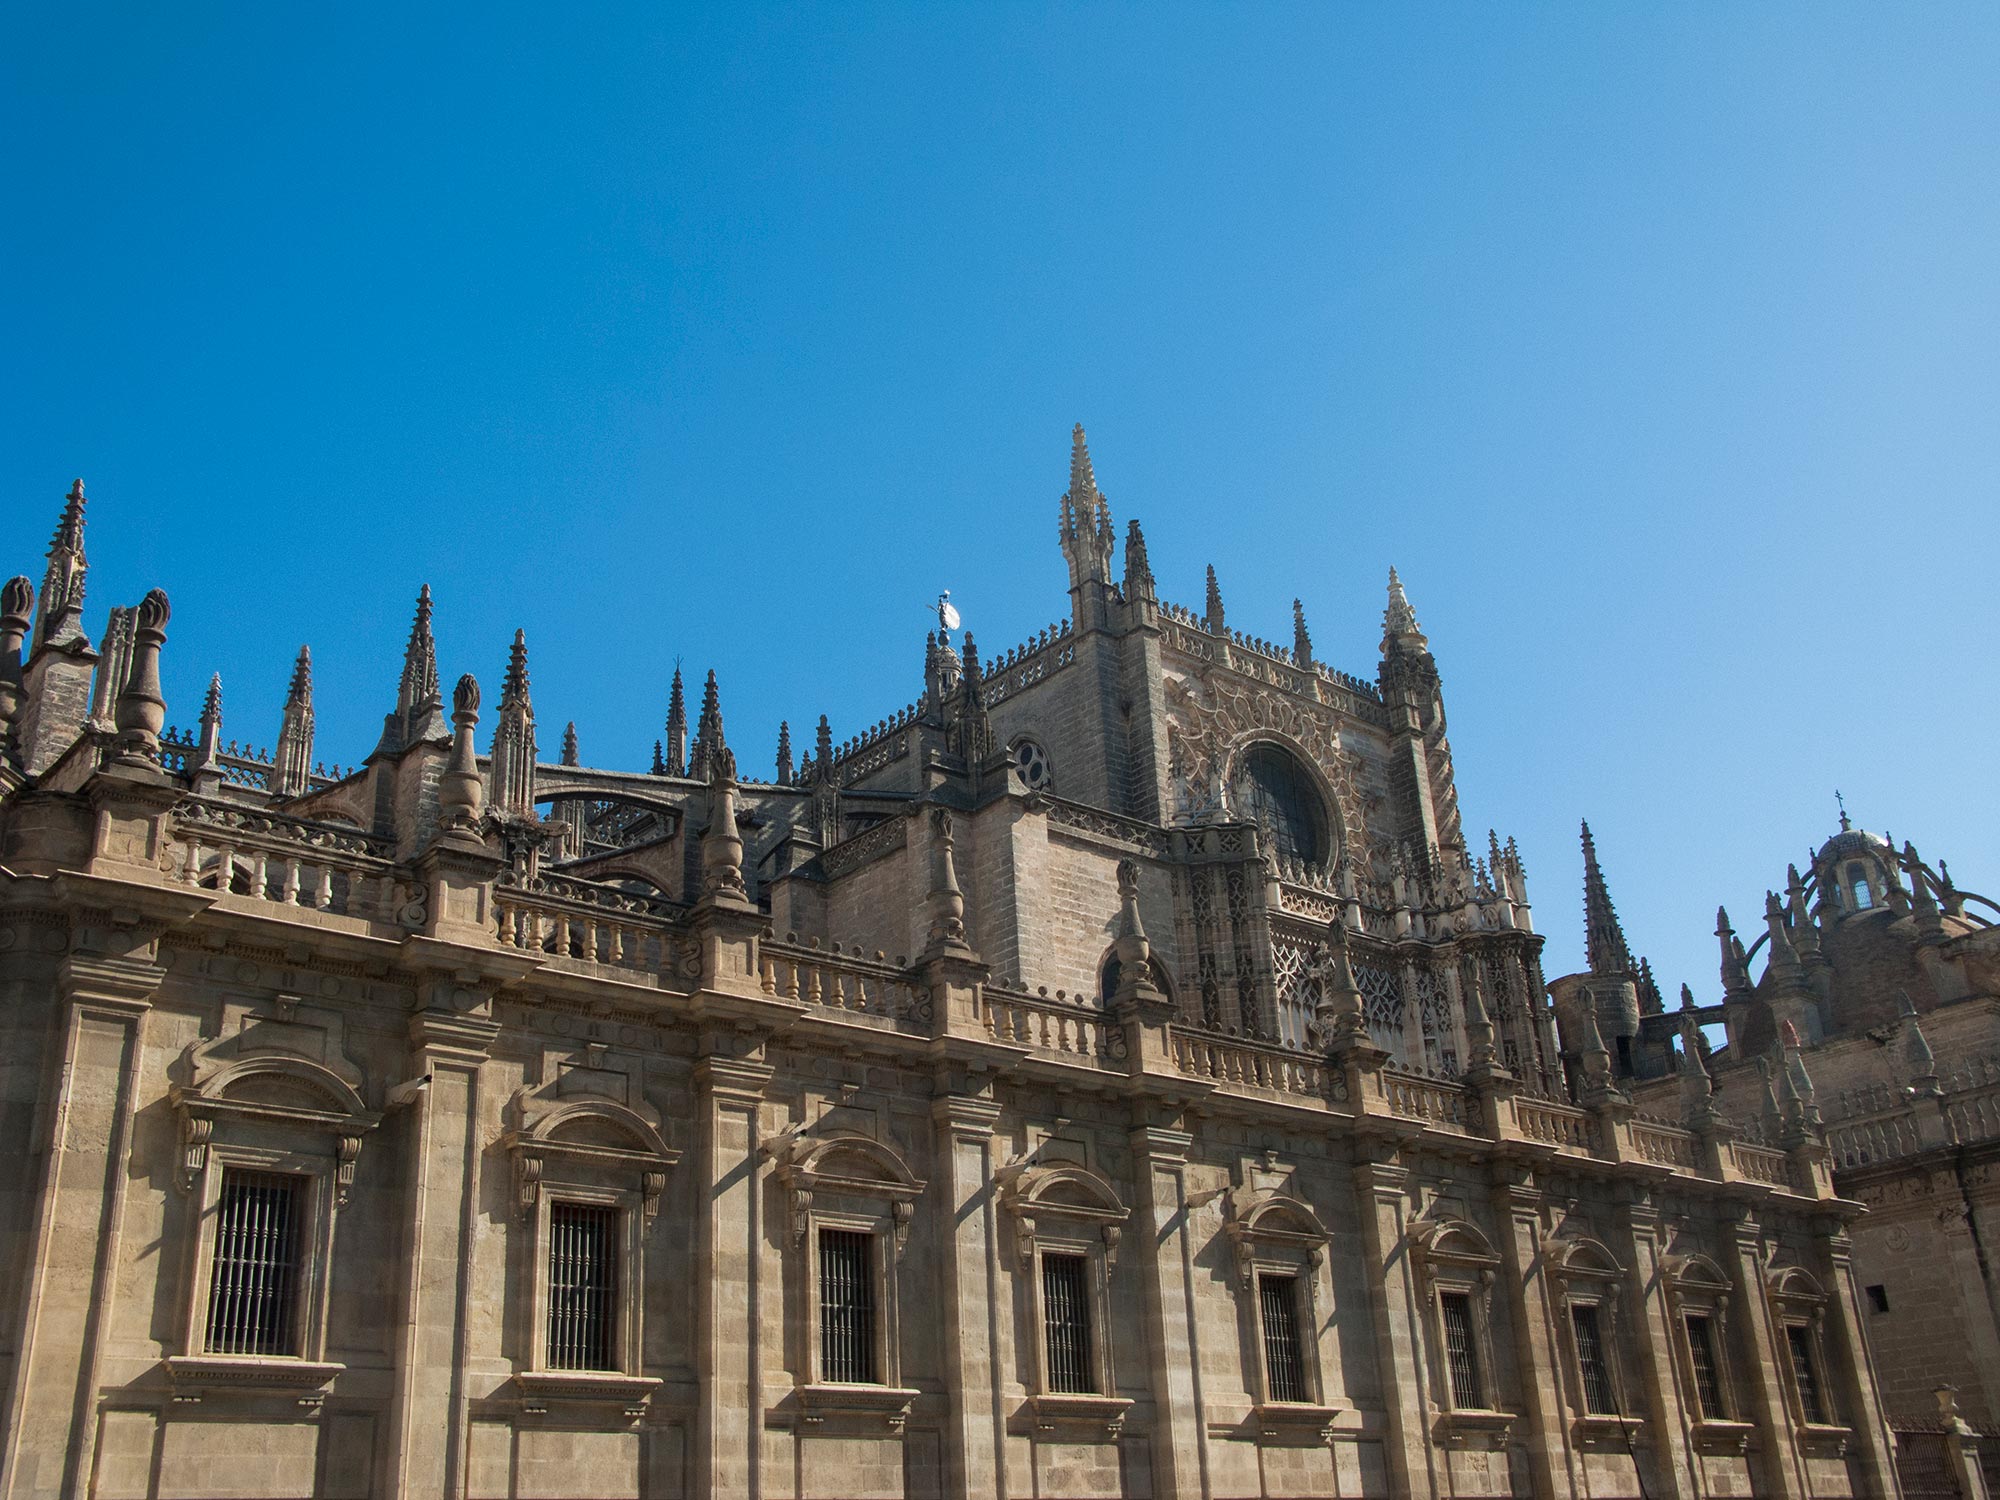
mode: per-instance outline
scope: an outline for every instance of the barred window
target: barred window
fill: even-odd
[[[1094,1371],[1088,1293],[1088,1267],[1085,1255],[1045,1253],[1041,1258],[1048,1381],[1050,1392],[1064,1394],[1097,1394],[1098,1384]]]
[[[613,1370],[617,1368],[616,1319],[619,1269],[617,1248],[618,1210],[609,1206],[556,1202],[550,1204],[547,1364],[555,1370]]]
[[[1810,1424],[1822,1424],[1826,1420],[1817,1368],[1807,1327],[1801,1324],[1787,1324],[1786,1333],[1796,1387],[1804,1421]]]
[[[1570,1309],[1585,1408],[1590,1414],[1617,1415],[1619,1410],[1606,1359],[1598,1308],[1590,1304],[1575,1304]]]
[[[1690,1313],[1684,1319],[1700,1418],[1704,1420],[1718,1421],[1727,1419],[1727,1409],[1723,1399],[1714,1343],[1712,1318],[1708,1315]]]
[[[819,1232],[821,1378],[832,1383],[878,1384],[873,1267],[874,1236],[870,1233],[822,1228]]]
[[[1440,1298],[1453,1407],[1460,1409],[1482,1409],[1484,1405],[1470,1298],[1468,1294],[1461,1292],[1445,1292]]]
[[[305,1178],[295,1175],[225,1169],[219,1198],[211,1268],[205,1349],[210,1353],[283,1357],[298,1355],[298,1295],[300,1228]]]
[[[1268,1398],[1277,1402],[1304,1402],[1309,1399],[1303,1350],[1299,1328],[1297,1276],[1291,1275],[1262,1275],[1258,1277]]]

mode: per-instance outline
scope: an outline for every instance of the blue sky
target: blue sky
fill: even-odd
[[[988,653],[1061,616],[1067,604],[1054,527],[1071,422],[1083,421],[1115,513],[1142,517],[1164,595],[1199,605],[1203,564],[1219,569],[1233,625],[1282,641],[1300,594],[1323,660],[1372,676],[1388,565],[1399,566],[1441,661],[1467,827],[1519,836],[1553,975],[1581,965],[1578,817],[1589,816],[1633,945],[1712,999],[1716,902],[1749,924],[1767,886],[1833,826],[1833,792],[1976,887],[1996,887],[1994,473],[2000,450],[2000,11],[1989,5],[1591,6],[436,7],[15,7],[0,40],[0,298],[9,356],[0,369],[0,570],[36,577],[63,488],[80,473],[91,493],[92,616],[161,583],[176,601],[165,671],[172,720],[191,721],[209,671],[223,673],[228,733],[269,743],[296,645],[314,645],[321,756],[358,760],[390,703],[416,586],[434,585],[443,669],[497,680],[514,627],[526,628],[545,742],[574,717],[591,762],[645,764],[675,661],[720,671],[731,739],[750,768],[766,763],[780,717],[855,731],[916,694],[926,599],[949,586]]]

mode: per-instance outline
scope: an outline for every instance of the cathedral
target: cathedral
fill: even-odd
[[[1587,971],[1547,981],[1516,844],[1465,832],[1436,657],[1393,570],[1374,671],[1354,676],[1317,659],[1299,601],[1289,646],[1232,630],[1212,569],[1199,610],[1161,599],[1136,519],[1119,534],[1079,427],[1057,513],[1068,595],[1057,624],[985,655],[947,607],[911,655],[910,701],[856,733],[781,734],[766,779],[726,731],[722,684],[670,685],[662,743],[646,769],[587,765],[588,727],[538,721],[524,637],[495,643],[496,679],[440,672],[424,588],[378,740],[320,759],[308,644],[261,753],[224,737],[219,683],[186,728],[170,728],[159,668],[172,623],[163,590],[88,622],[83,485],[64,503],[39,589],[19,576],[0,589],[0,1124],[0,1500],[768,1498],[772,1500],[1239,1500],[1243,1497],[1888,1497],[1899,1493],[1877,1294],[1898,1308],[1933,1295],[1878,1261],[1863,1215],[1891,1113],[1939,1184],[1953,1172],[1955,1071],[1928,1061],[1915,1094],[1830,1131],[1824,1100],[1921,1051],[1901,989],[1927,1024],[1992,989],[1990,929],[1916,855],[1846,832],[1774,911],[1762,985],[1726,935],[1722,1001],[1670,1014],[1602,899]],[[1816,1089],[1804,1053],[1824,1043],[1862,1060]]]
[[[1763,896],[1761,922],[1747,947],[1725,908],[1718,909],[1719,997],[1704,1005],[1683,985],[1678,1009],[1667,1008],[1647,961],[1633,959],[1587,827],[1583,828],[1588,974],[1558,984],[1592,997],[1595,1024],[1616,1050],[1615,1072],[1641,1109],[1668,1110],[1690,1088],[1744,1128],[1771,1131],[1789,1108],[1803,1111],[1825,1132],[1837,1195],[1870,1210],[1850,1231],[1866,1330],[1908,1495],[1982,1494],[1968,1475],[1947,1486],[1941,1473],[1985,1465],[1989,1489],[2000,1490],[2000,1282],[1991,1249],[2000,1239],[2000,903],[1957,886],[1947,862],[1928,863],[1912,844],[1858,829],[1842,807],[1836,829]],[[1706,1036],[1719,1028],[1724,1045],[1711,1049]]]

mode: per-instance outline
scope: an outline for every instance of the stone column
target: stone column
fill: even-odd
[[[944,1456],[943,1493],[952,1500],[972,1500],[976,1496],[1005,1500],[1012,1493],[1005,1467],[1005,1415],[1000,1395],[1012,1338],[1008,1294],[1003,1284],[991,1142],[1001,1109],[992,1099],[955,1093],[937,1099],[932,1108],[938,1166],[934,1208],[941,1252],[938,1299],[946,1323],[944,1348],[951,1415]]]
[[[1872,1357],[1862,1332],[1858,1288],[1853,1274],[1850,1238],[1838,1223],[1821,1220],[1816,1238],[1821,1273],[1828,1298],[1824,1322],[1825,1345],[1835,1368],[1831,1382],[1838,1393],[1841,1417],[1852,1430],[1847,1457],[1857,1497],[1891,1497],[1900,1493],[1895,1471],[1893,1443],[1880,1402]]]
[[[465,1346],[472,1251],[479,1212],[482,1147],[482,1067],[499,1028],[495,1022],[453,1008],[461,996],[452,980],[436,976],[421,986],[431,1003],[410,1021],[411,1077],[431,1076],[409,1116],[408,1212],[403,1256],[402,1317],[398,1332],[391,1444],[393,1494],[456,1497],[465,1494],[468,1417],[465,1372]]]
[[[1192,1136],[1182,1130],[1143,1124],[1130,1134],[1139,1199],[1126,1254],[1141,1262],[1153,1407],[1151,1429],[1154,1494],[1161,1500],[1206,1500],[1210,1492],[1208,1436],[1201,1386],[1201,1353],[1196,1307],[1198,1292],[1189,1233],[1184,1171]]]
[[[1543,1195],[1526,1166],[1496,1161],[1492,1201],[1500,1232],[1500,1291],[1512,1313],[1516,1378],[1522,1401],[1522,1425],[1514,1436],[1525,1445],[1536,1493],[1552,1495],[1569,1491],[1571,1477],[1568,1471],[1567,1413],[1559,1376],[1563,1355],[1554,1331],[1554,1312],[1541,1244]]]
[[[1648,1492],[1662,1500],[1694,1500],[1696,1477],[1689,1458],[1686,1427],[1675,1376],[1675,1312],[1668,1299],[1660,1264],[1660,1215],[1648,1189],[1629,1185],[1614,1217],[1618,1241],[1614,1248],[1624,1258],[1629,1270],[1628,1292],[1637,1315],[1630,1343],[1639,1365],[1640,1393],[1645,1402],[1653,1470]]]
[[[117,1281],[117,1263],[144,1017],[165,970],[141,958],[64,958],[56,974],[64,1012],[60,1048],[43,1090],[36,1143],[47,1143],[34,1220],[27,1230],[26,1285],[19,1290],[20,1334],[11,1389],[0,1431],[0,1495],[7,1500],[52,1500],[85,1492],[97,1423],[98,1356]]]
[[[1752,1416],[1759,1430],[1753,1481],[1757,1495],[1773,1500],[1799,1500],[1804,1493],[1792,1435],[1789,1411],[1777,1362],[1786,1357],[1772,1319],[1763,1281],[1759,1226],[1753,1213],[1742,1209],[1740,1217],[1721,1226],[1724,1268],[1732,1287],[1727,1353],[1739,1390],[1748,1394]]]
[[[1425,1370],[1423,1289],[1413,1271],[1406,1237],[1408,1170],[1400,1165],[1398,1148],[1390,1140],[1356,1141],[1355,1190],[1364,1243],[1372,1264],[1383,1269],[1370,1301],[1381,1377],[1380,1387],[1389,1427],[1389,1439],[1385,1446],[1391,1492],[1399,1495],[1436,1494],[1440,1486],[1429,1430],[1435,1414]]]
[[[779,1297],[779,1288],[764,1288],[761,1261],[764,1175],[760,1164],[761,1106],[774,1069],[759,1057],[732,1056],[728,1038],[708,1038],[694,1074],[698,1104],[697,1190],[702,1204],[696,1249],[697,1303],[696,1360],[701,1399],[696,1423],[695,1496],[723,1500],[758,1500],[762,1494],[761,1447],[765,1415],[762,1382],[764,1297]]]

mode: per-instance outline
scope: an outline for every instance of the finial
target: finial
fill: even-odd
[[[1840,829],[1844,832],[1851,830],[1851,822],[1845,807],[1844,798],[1839,790],[1835,789],[1835,795],[1839,813]]]
[[[1393,648],[1420,650],[1427,649],[1427,641],[1422,632],[1396,569],[1392,566],[1389,571],[1388,602],[1384,615],[1384,634],[1382,649],[1386,653]]]
[[[32,584],[25,576],[16,576],[0,587],[0,765],[18,762],[14,726],[23,696],[22,647],[31,627],[34,596]]]
[[[128,766],[157,768],[159,733],[165,722],[165,706],[159,676],[159,660],[170,616],[168,596],[157,587],[149,592],[135,609],[134,646],[129,675],[116,701],[116,726],[119,733],[119,761]]]
[[[449,761],[439,781],[439,804],[442,822],[448,831],[468,832],[476,828],[484,794],[483,782],[478,769],[474,737],[481,697],[476,678],[466,673],[458,680],[453,693],[453,738]]]
[[[503,705],[516,702],[531,712],[527,660],[524,631],[517,628],[512,644],[507,672],[504,679],[502,699]]]

